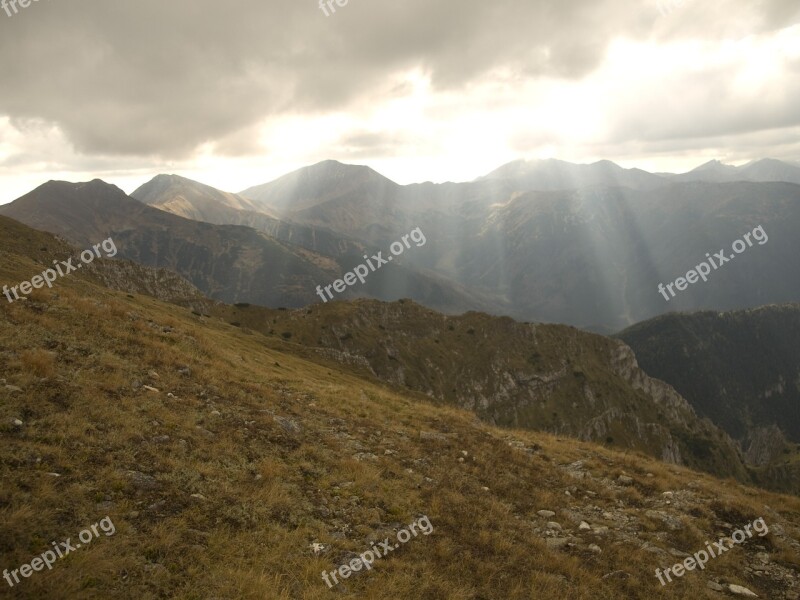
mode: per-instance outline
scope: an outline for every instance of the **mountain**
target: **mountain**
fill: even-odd
[[[238,195],[220,191],[212,187],[180,176],[161,174],[139,187],[131,196],[144,203],[188,219],[213,223],[226,216],[232,211],[242,211],[261,212],[260,207],[255,203]],[[267,212],[266,216],[273,216]]]
[[[224,192],[192,180],[174,175],[159,175],[134,191],[130,196],[144,203],[164,211],[191,219],[219,225],[242,225],[262,231],[281,241],[290,243],[323,255],[335,258],[350,257],[360,258],[367,249],[364,244],[344,237],[324,228],[301,225],[278,219],[251,201],[237,195]]]
[[[336,265],[329,260],[280,242],[247,227],[216,226],[179,217],[145,205],[129,197],[117,187],[95,180],[88,183],[49,182],[10,204],[0,207],[0,213],[42,230],[57,234],[83,247],[109,237],[113,238],[122,257],[147,266],[167,268],[181,275],[212,298],[233,302],[245,300],[271,305],[287,304],[297,306],[313,301],[315,283],[329,280],[336,272]]]
[[[769,472],[789,469],[795,482],[800,474],[800,352],[797,341],[800,336],[800,304],[790,304],[729,312],[707,312],[671,314],[638,324],[621,332],[618,337],[632,347],[643,369],[653,376],[670,383],[698,412],[723,428],[740,443],[748,462]]]
[[[667,175],[672,181],[736,182],[740,181],[759,182],[786,182],[800,184],[800,165],[773,159],[760,159],[739,167],[724,164],[717,160],[711,161],[687,173],[676,175]]]
[[[280,216],[299,211],[307,210],[333,199],[346,195],[370,195],[379,198],[400,186],[366,166],[347,165],[333,160],[327,160],[311,166],[302,168],[279,178],[269,183],[252,187],[240,192],[241,196],[251,199],[261,207],[275,210]]]
[[[640,169],[625,169],[608,160],[599,161],[591,164],[576,164],[554,159],[545,160],[518,160],[504,165],[486,175],[481,179],[502,180],[510,181],[516,191],[545,191],[568,190],[597,186],[629,187],[635,189],[651,189],[666,184],[661,176],[649,173]]]
[[[329,582],[338,594],[359,598],[580,598],[716,598],[715,588],[741,593],[741,585],[763,598],[792,599],[800,569],[800,501],[627,452],[537,432],[502,429],[476,420],[471,412],[432,403],[419,394],[377,381],[341,361],[322,364],[301,357],[311,350],[281,336],[263,336],[149,297],[110,290],[82,271],[59,280],[53,289],[34,290],[27,302],[0,303],[0,484],[1,561],[14,587],[5,596],[26,599],[53,597],[96,598],[194,597],[237,598],[312,598],[330,594],[323,577],[368,550],[398,539],[398,547],[349,577]],[[57,258],[78,252],[53,237],[0,217],[0,282],[17,284]],[[746,525],[753,535],[704,569],[661,586],[655,573]],[[51,548],[50,539],[72,547],[68,555],[27,578],[20,567]],[[300,325],[307,311],[272,311]],[[593,351],[581,345],[570,351],[576,357]],[[540,360],[552,360],[549,342]],[[391,306],[385,314],[403,314]]]
[[[527,320],[565,323],[607,334],[668,311],[711,309],[729,310],[800,299],[800,273],[790,258],[800,253],[800,239],[792,233],[800,223],[800,186],[788,183],[676,181],[634,170],[627,171],[607,162],[580,166],[557,161],[515,162],[476,182],[397,186],[359,167],[352,167],[360,184],[343,185],[348,169],[327,162],[292,175],[291,181],[304,178],[315,181],[293,196],[281,216],[295,223],[324,228],[382,249],[413,228],[421,227],[429,241],[424,251],[404,255],[405,265],[431,273],[493,301],[487,311]],[[732,244],[761,225],[770,242],[754,246],[709,278],[666,301],[658,290],[659,284],[668,285],[705,260],[707,254],[727,249],[728,258]],[[569,177],[573,185],[595,184],[581,189],[523,190],[536,184],[536,176],[557,173],[539,187],[562,187]],[[709,164],[699,171],[728,172],[724,164]],[[323,189],[315,199],[308,194]]]
[[[271,306],[304,306],[319,301],[316,286],[330,284],[363,260],[362,256],[344,256],[341,261],[274,238],[248,227],[210,224],[186,219],[148,206],[126,195],[118,188],[98,180],[86,183],[49,182],[11,203],[0,208],[0,214],[16,219],[32,227],[60,235],[82,247],[112,236],[118,247],[120,256],[146,266],[167,268],[182,276],[211,298],[228,302],[247,302]],[[409,296],[445,312],[454,312],[488,304],[488,300],[433,273],[423,274],[398,262],[390,268],[371,273],[362,287],[347,289],[337,299],[345,299],[365,295],[388,300]]]
[[[468,409],[493,425],[542,431],[639,451],[672,463],[689,465],[722,476],[731,476],[747,482],[748,476],[733,442],[710,422],[699,419],[687,402],[670,387],[649,377],[639,369],[632,351],[621,342],[561,325],[524,324],[475,312],[449,318],[408,301],[389,304],[362,300],[353,303],[317,306],[307,311],[271,311],[252,306],[215,306],[211,313],[237,325],[312,349],[303,356],[331,359],[401,389],[413,390],[437,402]]]

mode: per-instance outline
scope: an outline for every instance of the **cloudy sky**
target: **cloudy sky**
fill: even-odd
[[[232,192],[267,181],[296,168],[328,158],[369,165],[398,182],[469,180],[513,159],[555,157],[579,163],[603,159],[656,171],[685,171],[714,157],[737,165],[762,156],[800,161],[800,1],[786,0],[351,0],[326,15],[315,0],[39,0],[26,7],[0,9],[0,203],[6,203],[49,179],[82,181],[99,177],[130,191],[159,172],[178,173]]]

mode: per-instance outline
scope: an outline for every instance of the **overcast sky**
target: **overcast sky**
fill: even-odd
[[[800,161],[800,1],[786,0],[351,0],[327,17],[315,0],[39,0],[9,16],[0,8],[0,203],[10,201],[49,179],[83,181],[98,177],[130,191],[160,172],[176,173],[234,192],[326,158],[369,165],[398,182],[470,180],[512,159],[555,157],[579,163],[603,159],[656,171],[685,171],[714,157],[735,164],[763,157]]]

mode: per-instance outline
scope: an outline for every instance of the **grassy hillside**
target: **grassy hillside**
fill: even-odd
[[[547,435],[487,426],[467,411],[433,405],[363,378],[347,368],[326,368],[278,348],[292,342],[268,338],[147,296],[107,290],[78,272],[24,301],[0,305],[0,568],[13,570],[65,539],[108,516],[116,528],[11,588],[0,579],[0,598],[187,598],[319,599],[326,598],[516,599],[719,598],[708,586],[744,585],[763,598],[796,598],[800,558],[800,500],[756,490],[640,456]],[[769,535],[751,539],[695,572],[662,587],[653,573],[760,516],[771,526]],[[416,537],[330,591],[321,576],[425,515],[434,532]],[[13,256],[4,245],[0,281],[15,284],[40,271],[55,242],[43,234],[20,230]]]
[[[488,423],[561,434],[620,448],[638,450],[667,461],[749,481],[745,467],[732,440],[711,423],[700,420],[689,405],[671,387],[651,379],[637,367],[633,353],[621,342],[566,326],[522,323],[478,313],[447,317],[406,300],[390,304],[364,300],[348,303],[331,303],[302,310],[271,310],[258,307],[217,305],[212,313],[228,321],[291,343],[287,347],[315,360],[328,359],[389,383],[397,389],[417,391],[424,399],[472,410]]]

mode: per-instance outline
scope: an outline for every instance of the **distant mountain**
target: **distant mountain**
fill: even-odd
[[[670,313],[633,326],[619,333],[618,337],[632,347],[643,369],[655,377],[668,382],[690,401],[697,411],[717,423],[736,439],[745,441],[755,428],[777,426],[791,442],[800,443],[800,310],[800,303],[729,312]]]
[[[672,462],[747,481],[749,477],[733,441],[709,421],[699,418],[687,402],[670,386],[649,377],[637,365],[632,350],[619,341],[564,326],[521,323],[476,312],[449,318],[406,300],[390,304],[361,300],[352,303],[316,306],[310,311],[270,311],[255,307],[214,306],[212,314],[275,338],[289,338],[293,345],[310,349],[304,356],[328,359],[384,381],[397,389],[416,391],[436,401],[473,411],[490,424],[543,431],[639,451]]]
[[[277,239],[249,227],[212,224],[190,220],[148,206],[128,196],[118,188],[98,180],[86,183],[49,182],[11,203],[0,208],[0,213],[38,229],[58,234],[82,247],[112,236],[121,256],[147,266],[168,268],[184,277],[209,297],[227,302],[247,302],[269,306],[299,307],[318,302],[316,286],[330,284],[352,268],[354,262],[363,262],[363,257],[343,257],[341,261]],[[409,296],[444,312],[456,312],[486,306],[489,301],[475,293],[434,274],[426,274],[397,262],[370,275],[363,286],[346,290],[338,299],[365,296],[388,300]]]
[[[687,173],[676,175],[669,175],[668,178],[675,181],[736,182],[740,181],[757,182],[786,182],[800,184],[800,165],[773,159],[763,159],[738,167],[724,164],[716,160],[706,163]]]
[[[280,216],[312,208],[329,200],[346,195],[370,195],[378,197],[399,186],[367,166],[347,165],[331,159],[320,163],[297,170],[269,183],[252,187],[240,192],[241,196],[253,200],[262,208],[275,210]]]
[[[0,213],[38,229],[57,234],[83,247],[112,236],[121,256],[147,266],[168,268],[181,275],[210,297],[228,302],[249,301],[272,305],[302,306],[314,300],[314,286],[336,275],[339,266],[329,260],[283,243],[247,227],[212,225],[183,218],[148,206],[131,198],[118,188],[98,180],[86,183],[49,182],[10,204],[0,207]]]
[[[651,189],[665,184],[663,177],[638,169],[625,169],[610,161],[605,160],[590,164],[575,164],[554,159],[532,161],[518,160],[502,166],[480,179],[485,179],[510,181],[517,191],[544,191],[569,190],[595,186],[629,187],[635,189]]]
[[[668,311],[713,308],[725,310],[800,300],[800,268],[790,258],[800,253],[800,239],[793,232],[800,224],[800,186],[785,183],[677,181],[605,162],[574,166],[560,161],[514,162],[475,182],[398,186],[362,167],[353,167],[358,184],[344,185],[347,169],[329,161],[292,175],[291,180],[314,180],[284,206],[282,217],[297,223],[332,229],[338,234],[383,248],[414,227],[421,226],[429,241],[424,252],[405,255],[408,266],[433,272],[483,296],[498,298],[490,312],[527,320],[559,322],[608,333]],[[760,224],[771,239],[766,245],[753,247],[708,279],[667,302],[657,291],[657,285],[670,283],[706,259],[706,254],[725,248]],[[720,163],[711,163],[698,170],[712,180],[731,170]],[[748,172],[766,176],[769,160],[753,164]],[[581,188],[523,191],[526,186],[570,187],[566,184]],[[308,197],[316,189],[319,197]]]
[[[669,314],[635,325],[618,334],[634,351],[642,368],[651,375],[669,383],[688,400],[699,414],[708,418],[738,441],[756,480],[761,484],[777,489],[800,491],[800,327],[800,304],[766,306],[742,311]]]
[[[245,211],[260,212],[268,216],[275,216],[260,207],[254,202],[241,196],[221,191],[212,187],[180,176],[161,174],[139,187],[131,196],[144,203],[188,219],[214,223],[228,215],[230,211]]]
[[[262,231],[275,238],[330,257],[361,257],[366,249],[365,245],[324,228],[297,224],[278,219],[252,201],[235,194],[230,194],[192,180],[173,175],[159,175],[132,192],[131,197],[151,206],[186,218],[221,225],[242,225]]]

